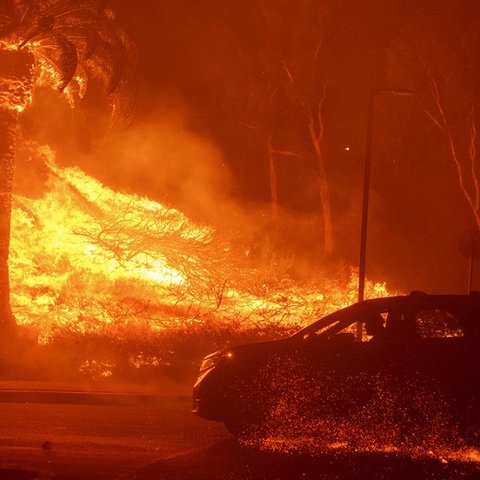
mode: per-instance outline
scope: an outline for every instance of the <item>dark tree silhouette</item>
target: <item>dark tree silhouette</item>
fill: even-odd
[[[103,87],[110,100],[112,111],[112,122],[119,118],[128,120],[133,111],[133,83],[130,69],[134,56],[134,46],[130,38],[117,22],[113,13],[102,0],[1,0],[0,5],[0,134],[0,334],[3,338],[11,336],[16,330],[16,323],[11,310],[8,263],[16,132],[18,115],[30,103],[34,85],[47,84],[65,93],[70,102],[83,96],[89,80],[97,80]]]
[[[478,133],[480,129],[480,96],[478,86],[480,79],[480,55],[477,46],[480,39],[480,23],[478,17],[478,6],[472,4],[472,11],[464,10],[467,5],[463,2],[447,2],[433,14],[429,8],[417,6],[415,16],[409,19],[389,52],[389,72],[391,80],[414,89],[426,114],[441,135],[440,139],[455,168],[459,187],[473,215],[476,227],[480,229],[480,170],[478,160]],[[459,18],[453,23],[452,18]]]

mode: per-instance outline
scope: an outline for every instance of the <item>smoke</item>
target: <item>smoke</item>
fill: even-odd
[[[78,105],[73,112],[60,97],[58,93],[38,88],[35,101],[22,117],[21,132],[25,139],[50,146],[57,152],[57,159],[63,167],[77,166],[109,187],[129,194],[134,193],[145,196],[182,211],[193,219],[211,224],[221,222],[222,217],[229,219],[236,202],[232,199],[233,183],[232,175],[222,152],[206,134],[197,132],[189,125],[192,115],[182,99],[173,91],[168,99],[165,95],[150,96],[150,106],[142,109],[133,125],[122,131],[108,131],[108,117],[103,98],[95,91],[89,96],[86,103]],[[25,184],[29,193],[28,177],[37,176],[39,168],[21,154],[17,155],[18,180],[17,185]]]
[[[317,252],[321,244],[320,219],[316,216],[304,215],[280,209],[278,221],[272,220],[271,205],[251,202],[237,195],[235,180],[229,168],[229,163],[217,145],[207,137],[189,128],[187,115],[177,108],[155,115],[155,119],[141,123],[124,132],[107,135],[96,142],[90,154],[66,159],[90,175],[116,190],[142,195],[179,210],[193,220],[222,230],[224,234],[233,235],[250,245],[248,254],[254,263],[265,260],[269,261],[274,254],[288,255],[292,252]]]
[[[136,193],[181,210],[192,218],[216,223],[230,203],[232,184],[231,176],[221,152],[209,139],[189,129],[183,115],[178,112],[169,112],[152,121],[143,122],[123,132],[111,133],[96,141],[88,155],[74,155],[66,159],[68,164],[76,165],[109,187],[128,193]]]
[[[82,121],[73,122],[67,113],[39,102],[28,113],[23,129],[25,139],[34,138],[37,143],[50,145],[56,152],[56,160],[61,167],[75,166],[114,190],[144,196],[180,211],[197,223],[214,227],[227,242],[239,249],[239,256],[255,267],[261,267],[301,281],[322,273],[326,268],[323,260],[322,225],[321,216],[279,209],[277,220],[273,219],[270,205],[249,201],[237,194],[236,180],[228,167],[230,163],[218,146],[205,135],[192,130],[189,110],[179,102],[169,102],[162,98],[156,111],[123,132],[106,132],[96,128],[95,119],[89,125]],[[41,198],[47,189],[49,172],[41,160],[36,158],[31,149],[19,142],[16,176],[16,193],[32,198]]]
[[[282,269],[296,279],[303,280],[329,269],[323,250],[323,229],[321,212],[301,212],[279,208],[277,218],[273,218],[270,203],[254,202],[239,194],[240,186],[229,167],[233,163],[210,137],[204,125],[199,132],[192,127],[196,117],[178,94],[172,93],[169,99],[160,93],[150,99],[155,105],[149,113],[143,111],[138,122],[125,131],[106,132],[106,124],[96,112],[86,112],[81,109],[74,112],[64,108],[61,102],[49,102],[54,94],[42,92],[24,117],[22,128],[25,138],[34,139],[37,143],[50,145],[56,152],[57,161],[61,167],[76,166],[114,190],[144,196],[180,211],[197,223],[209,225],[233,237],[235,244],[246,243],[247,257],[253,265],[260,266],[273,261],[275,267],[283,263]],[[17,193],[28,196],[41,196],[44,191],[48,172],[42,165],[38,165],[27,153],[18,155],[16,182]],[[343,259],[332,266],[336,272],[342,269]],[[265,175],[265,165],[258,164],[258,175]]]

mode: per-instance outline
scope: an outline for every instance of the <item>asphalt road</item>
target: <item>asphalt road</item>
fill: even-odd
[[[360,450],[344,445],[331,445],[325,448],[316,448],[308,438],[273,438],[241,444],[234,441],[220,424],[201,420],[190,414],[190,398],[186,396],[158,395],[154,396],[64,394],[36,392],[31,394],[23,392],[7,394],[3,391],[3,400],[0,404],[0,480],[25,480],[34,478],[76,480],[156,480],[225,480],[366,479],[399,480],[422,479],[443,480],[480,479],[480,451],[428,448],[421,451],[381,450]]]
[[[240,446],[231,440],[226,440],[207,448],[172,457],[141,468],[132,474],[122,477],[122,480],[149,480],[154,479],[175,480],[300,480],[309,479],[332,480],[433,480],[480,479],[480,468],[476,462],[469,462],[433,456],[414,456],[404,453],[368,452],[358,452],[351,450],[329,450],[313,454],[299,453],[284,453],[272,451],[263,451],[256,448],[247,448]]]
[[[183,396],[178,397],[163,395],[155,396],[81,395],[77,394],[60,396],[57,392],[40,396],[41,392],[33,392],[31,397],[23,391],[18,397],[22,397],[23,402],[17,402],[12,393],[6,395],[9,399],[0,403],[0,480],[28,478],[29,472],[41,472],[44,478],[54,478],[70,480],[94,480],[108,478],[115,478],[148,464],[206,446],[210,446],[229,437],[222,425],[202,421],[190,413],[191,402],[189,397]]]

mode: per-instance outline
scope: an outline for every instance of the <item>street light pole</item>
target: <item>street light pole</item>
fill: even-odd
[[[361,219],[360,252],[359,267],[358,302],[364,301],[365,281],[366,252],[367,244],[368,216],[369,204],[370,176],[373,139],[374,112],[375,108],[375,100],[378,95],[388,94],[398,96],[412,96],[414,92],[408,89],[372,89],[369,96],[368,113],[366,140],[366,150],[364,168],[363,195]]]

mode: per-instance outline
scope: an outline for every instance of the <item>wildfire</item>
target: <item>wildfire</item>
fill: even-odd
[[[247,328],[272,323],[298,326],[312,321],[326,313],[354,302],[356,297],[356,277],[352,276],[347,286],[322,279],[322,289],[294,284],[280,267],[258,268],[252,264],[241,241],[232,242],[208,226],[197,225],[180,212],[146,198],[114,191],[76,168],[61,168],[56,164],[54,152],[48,147],[35,148],[31,155],[46,165],[49,175],[46,192],[39,198],[33,199],[19,195],[14,196],[10,261],[12,306],[18,323],[38,329],[39,341],[46,342],[60,329],[118,335],[125,333],[142,335],[199,322],[227,322]],[[386,295],[385,285],[368,285],[368,296]]]

